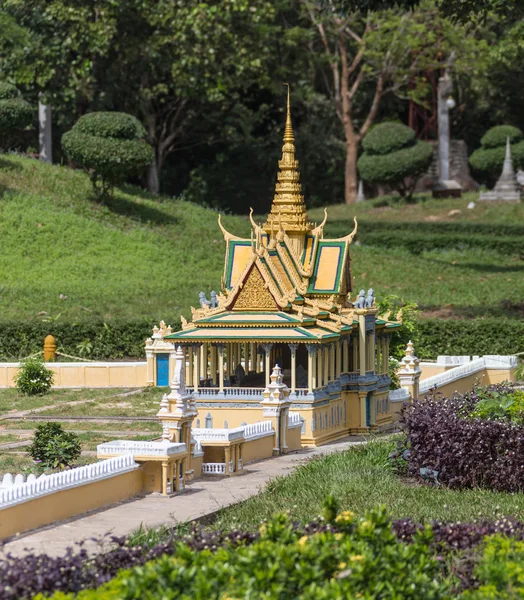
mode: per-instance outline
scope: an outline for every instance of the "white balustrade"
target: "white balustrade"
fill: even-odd
[[[42,474],[39,478],[29,476],[25,483],[23,474],[14,478],[9,474],[4,475],[0,492],[0,510],[19,503],[28,501],[52,493],[91,483],[103,479],[116,476],[138,468],[132,456],[127,455],[113,458],[89,465],[49,475]]]
[[[390,390],[389,393],[389,402],[402,402],[410,400],[410,394],[407,389],[399,388],[400,389]]]
[[[288,425],[289,428],[299,427],[300,426],[301,427],[304,420],[298,412],[289,412]]]
[[[219,441],[231,441],[244,438],[244,427],[239,427],[237,428],[228,429],[198,428],[192,428],[191,432],[195,440],[202,442],[210,441],[214,442]]]
[[[169,456],[186,452],[186,445],[183,443],[174,443],[166,441],[157,442],[147,441],[121,440],[117,440],[97,445],[97,455],[108,455],[157,456]]]
[[[245,441],[247,441],[275,434],[270,420],[243,426],[244,435]]]
[[[212,475],[223,475],[226,471],[226,467],[225,463],[202,463],[202,473]]]
[[[419,391],[421,394],[427,392],[433,388],[437,387],[438,388],[483,370],[486,368],[486,362],[484,357],[483,357],[441,373],[422,380],[419,382]]]

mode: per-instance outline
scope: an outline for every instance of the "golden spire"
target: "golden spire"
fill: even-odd
[[[266,222],[263,227],[266,232],[270,234],[272,230],[277,231],[282,228],[287,234],[304,234],[311,230],[311,224],[307,216],[305,203],[301,191],[300,176],[298,168],[298,162],[295,158],[294,136],[291,119],[290,104],[290,91],[289,84],[284,84],[288,86],[287,95],[287,110],[285,127],[283,139],[282,157],[278,164],[279,168],[274,198],[270,213]]]

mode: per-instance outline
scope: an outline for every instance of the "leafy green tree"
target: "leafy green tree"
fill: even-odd
[[[358,161],[358,170],[363,180],[372,183],[389,185],[398,191],[402,197],[409,199],[412,195],[418,178],[427,171],[432,161],[433,149],[431,145],[426,142],[416,140],[414,131],[410,128],[399,123],[386,123],[375,126],[364,138],[362,143],[364,151]]]
[[[314,48],[319,55],[318,43],[323,50],[323,59],[317,61],[317,66],[326,84],[326,90],[333,100],[337,116],[343,126],[346,148],[345,177],[345,203],[355,202],[357,194],[357,159],[359,144],[376,119],[383,99],[388,93],[423,101],[428,89],[428,84],[425,76],[428,70],[438,69],[445,64],[453,49],[457,57],[453,68],[460,72],[470,67],[472,54],[479,51],[477,40],[467,36],[465,30],[443,17],[432,2],[425,1],[417,9],[410,11],[400,8],[365,13],[360,9],[358,3],[316,2],[301,0],[318,34],[318,41]]]
[[[89,0],[79,3],[75,0],[0,0],[0,6],[31,32],[32,43],[23,62],[32,66],[25,72],[20,64],[11,68],[24,73],[23,83],[45,93],[43,98],[54,106],[55,113],[75,115],[75,120],[89,109],[115,110],[132,114],[143,122],[155,151],[155,157],[148,181],[153,192],[158,189],[158,178],[167,157],[173,152],[216,141],[213,131],[217,121],[209,122],[210,104],[225,114],[251,86],[265,85],[270,79],[264,62],[276,49],[268,40],[273,34],[274,7],[269,0],[233,0],[205,3],[195,0],[176,2],[168,0]]]
[[[112,195],[113,186],[124,181],[131,176],[141,174],[153,160],[153,153],[146,139],[146,132],[142,124],[134,117],[125,113],[95,112],[82,116],[72,129],[62,136],[63,151],[76,164],[84,168],[90,175],[95,195],[99,200]]]

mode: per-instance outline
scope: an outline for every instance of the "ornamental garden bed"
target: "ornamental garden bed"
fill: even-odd
[[[518,577],[524,567],[524,497],[507,461],[512,459],[509,453],[524,426],[521,412],[522,392],[499,386],[449,398],[430,397],[403,408],[404,437],[374,441],[350,451],[313,459],[286,477],[274,480],[257,497],[219,512],[215,522],[205,528],[182,526],[174,530],[140,531],[126,539],[117,539],[113,551],[89,558],[81,549],[59,558],[44,556],[5,557],[0,563],[0,598],[46,598],[203,598],[286,597],[319,598],[348,597],[379,598],[512,598],[524,593],[524,586]],[[493,478],[491,463],[497,464],[499,479]],[[478,462],[483,468],[471,468]]]

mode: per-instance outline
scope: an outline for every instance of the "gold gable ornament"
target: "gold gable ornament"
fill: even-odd
[[[260,272],[256,266],[253,267],[242,286],[233,305],[233,310],[278,310],[277,304],[271,293],[270,293]]]

